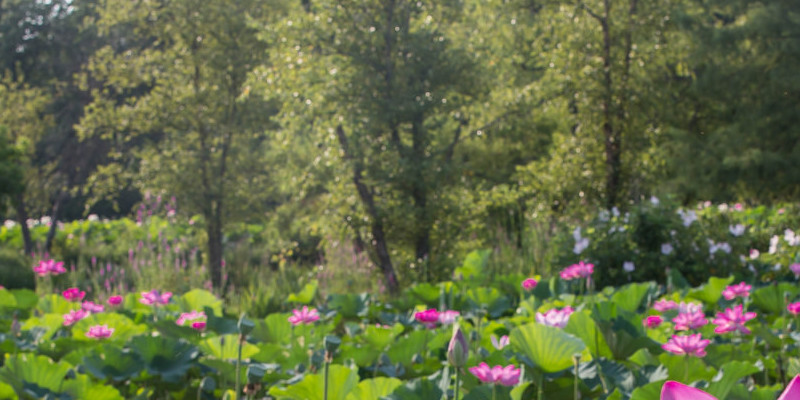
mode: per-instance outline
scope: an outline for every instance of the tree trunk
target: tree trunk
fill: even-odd
[[[599,19],[602,28],[603,38],[604,98],[602,103],[603,119],[602,129],[604,137],[606,173],[605,191],[606,197],[606,207],[610,209],[617,204],[620,187],[621,169],[621,140],[618,127],[615,129],[612,118],[613,88],[613,83],[611,71],[611,42],[609,21],[611,10],[610,0],[604,0],[604,16]]]
[[[344,153],[344,158],[353,161],[353,182],[357,190],[360,199],[364,205],[371,221],[370,227],[372,236],[372,241],[378,265],[383,274],[387,288],[391,294],[397,294],[399,291],[399,286],[388,249],[387,242],[382,221],[375,204],[374,197],[372,193],[362,179],[363,166],[361,165],[360,161],[355,159],[350,152],[348,146],[347,138],[342,127],[338,126],[336,129],[337,136]]]
[[[27,224],[28,214],[25,205],[23,192],[16,195],[14,201],[14,205],[17,216],[18,222],[20,224],[23,240],[25,254],[29,256],[33,256],[34,247],[30,231]]]
[[[218,213],[214,213],[206,217],[208,221],[206,227],[208,239],[207,243],[209,258],[209,268],[212,284],[214,288],[219,288],[223,293],[227,282],[223,281],[222,267],[223,257],[223,248],[221,222]]]
[[[46,237],[45,246],[45,252],[49,253],[51,250],[53,240],[57,230],[57,225],[60,214],[62,204],[67,200],[68,196],[67,192],[60,192],[57,196],[52,209],[51,216],[51,223],[50,228]]]

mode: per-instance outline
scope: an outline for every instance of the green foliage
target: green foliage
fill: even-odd
[[[13,249],[9,248],[0,248],[0,284],[8,289],[21,288],[33,289],[35,286],[35,275],[33,271],[28,258],[21,255]]]

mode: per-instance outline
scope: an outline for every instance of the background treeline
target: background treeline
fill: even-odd
[[[625,209],[654,195],[688,205],[703,200],[765,204],[796,200],[800,189],[800,3],[792,0],[671,0],[667,1],[605,0],[408,1],[404,0],[201,0],[0,0],[0,217],[18,220],[24,253],[50,251],[59,222],[89,216],[137,218],[138,206],[148,193],[170,200],[172,213],[191,221],[214,286],[222,284],[234,234],[257,224],[261,256],[251,256],[246,263],[275,266],[279,259],[318,264],[344,246],[376,266],[390,292],[405,282],[446,277],[470,250],[504,244],[524,253],[544,251],[557,222],[580,220],[600,209]],[[49,215],[51,228],[40,241],[31,237],[26,220]]]

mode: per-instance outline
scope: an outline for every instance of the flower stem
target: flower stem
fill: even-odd
[[[541,371],[537,371],[536,377],[537,381],[537,400],[542,400],[543,398],[543,372]]]
[[[328,400],[329,377],[329,367],[330,363],[327,361],[328,357],[326,357],[326,361],[325,359],[323,374],[324,384],[323,390],[324,390],[323,394],[323,398],[324,400]]]
[[[492,385],[492,400],[496,400],[496,383],[495,383],[493,384]]]
[[[688,354],[684,356],[685,363],[684,383],[688,385],[689,373],[690,366],[689,362],[689,358]]]
[[[455,390],[455,395],[454,399],[457,400],[459,399],[460,379],[460,369],[456,367],[455,376],[455,385],[454,392]]]
[[[240,334],[238,346],[238,355],[236,364],[235,379],[235,390],[237,398],[238,398],[241,392],[240,391],[241,387],[240,376],[241,371],[240,370],[241,361],[242,357],[242,353],[243,343],[245,339],[245,334]]]

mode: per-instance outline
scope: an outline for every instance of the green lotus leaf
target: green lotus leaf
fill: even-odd
[[[83,358],[82,364],[88,372],[100,379],[110,379],[116,381],[121,381],[135,377],[140,374],[144,367],[143,361],[139,355],[129,349],[122,349],[117,346],[109,344],[104,344],[96,348]]]
[[[210,307],[216,316],[222,316],[222,300],[218,299],[215,295],[205,290],[199,289],[194,289],[182,295],[181,295],[177,302],[183,312],[200,311],[204,311],[205,307]]]
[[[86,334],[92,326],[105,325],[115,330],[110,337],[102,340],[117,343],[123,343],[127,341],[132,337],[143,334],[148,331],[147,326],[135,323],[130,319],[124,315],[118,313],[108,312],[93,314],[75,323],[72,329],[73,337],[79,340],[87,340],[92,341],[97,339],[87,337]]]
[[[14,296],[17,303],[16,307],[20,309],[29,310],[34,309],[37,305],[39,301],[39,296],[33,291],[29,289],[15,289],[10,291]]]
[[[115,388],[101,384],[94,384],[86,374],[73,374],[72,379],[64,379],[73,370],[71,365],[65,362],[55,363],[47,357],[28,354],[21,354],[14,356],[6,356],[5,363],[0,370],[0,381],[8,384],[19,393],[31,389],[37,392],[42,391],[56,398],[90,399],[95,400],[115,400],[123,398]]]
[[[292,338],[292,326],[288,319],[291,314],[287,313],[275,313],[269,315],[263,320],[256,321],[256,326],[249,336],[262,342],[269,343],[288,344]]]
[[[750,362],[736,361],[730,361],[721,367],[722,377],[718,380],[711,382],[706,391],[711,394],[720,399],[727,399],[728,395],[736,384],[742,379],[760,371],[761,370]]]
[[[786,306],[785,301],[785,297],[787,294],[789,298],[793,298],[797,292],[796,286],[789,283],[784,282],[777,285],[772,285],[756,289],[753,293],[753,303],[760,308],[770,313],[781,314]]]
[[[132,338],[129,343],[130,348],[138,354],[144,362],[147,372],[153,375],[160,375],[163,380],[169,382],[178,382],[194,364],[199,355],[198,349],[183,339],[178,339],[156,336],[141,335]]]
[[[25,321],[22,325],[21,330],[30,330],[35,328],[39,328],[45,330],[41,337],[48,340],[57,330],[63,326],[63,316],[60,314],[49,313],[38,317],[33,317]]]
[[[395,341],[396,337],[404,330],[403,326],[399,324],[396,324],[389,329],[379,327],[372,325],[367,326],[363,334],[363,337],[369,345],[378,350],[382,350]]]
[[[368,379],[360,382],[354,390],[347,396],[346,400],[379,400],[384,396],[391,394],[395,389],[404,383],[400,380],[396,378],[377,377],[379,378]]]
[[[526,356],[545,372],[557,372],[565,369],[573,365],[573,355],[583,353],[586,347],[583,341],[577,337],[567,333],[560,329],[535,323],[530,323],[513,329],[510,334],[510,343],[515,350]]]
[[[276,397],[276,399],[297,400],[323,400],[324,382],[322,373],[308,374],[299,382],[284,388],[274,386],[270,388],[269,395]],[[347,400],[348,395],[354,390],[358,382],[358,372],[342,365],[331,365],[329,369],[329,377],[328,400]]]
[[[609,358],[613,357],[611,350],[606,342],[605,338],[595,322],[591,317],[591,313],[587,310],[583,310],[571,314],[568,324],[564,329],[565,332],[575,335],[583,341],[588,348],[590,353],[595,357],[604,357]]]
[[[698,288],[690,290],[688,297],[697,299],[709,305],[715,305],[722,295],[722,291],[733,282],[734,278],[735,277],[731,276],[726,278],[711,277],[707,283]]]
[[[207,355],[218,359],[227,360],[234,360],[238,358],[239,335],[230,334],[217,337],[209,338],[201,342],[199,345],[200,350]],[[244,342],[242,348],[242,359],[248,359],[261,351],[258,347],[248,342]]]
[[[615,303],[620,308],[630,312],[636,312],[647,294],[655,289],[656,285],[652,282],[645,282],[641,283],[635,283],[626,285],[615,293],[611,298],[611,301]]]
[[[318,281],[312,281],[304,285],[304,286],[299,292],[290,294],[287,299],[288,302],[303,304],[310,304],[313,300],[316,294],[318,285]]]
[[[415,379],[397,387],[390,395],[384,397],[382,400],[419,400],[440,399],[444,393],[442,391],[438,386],[436,382],[425,379]]]

